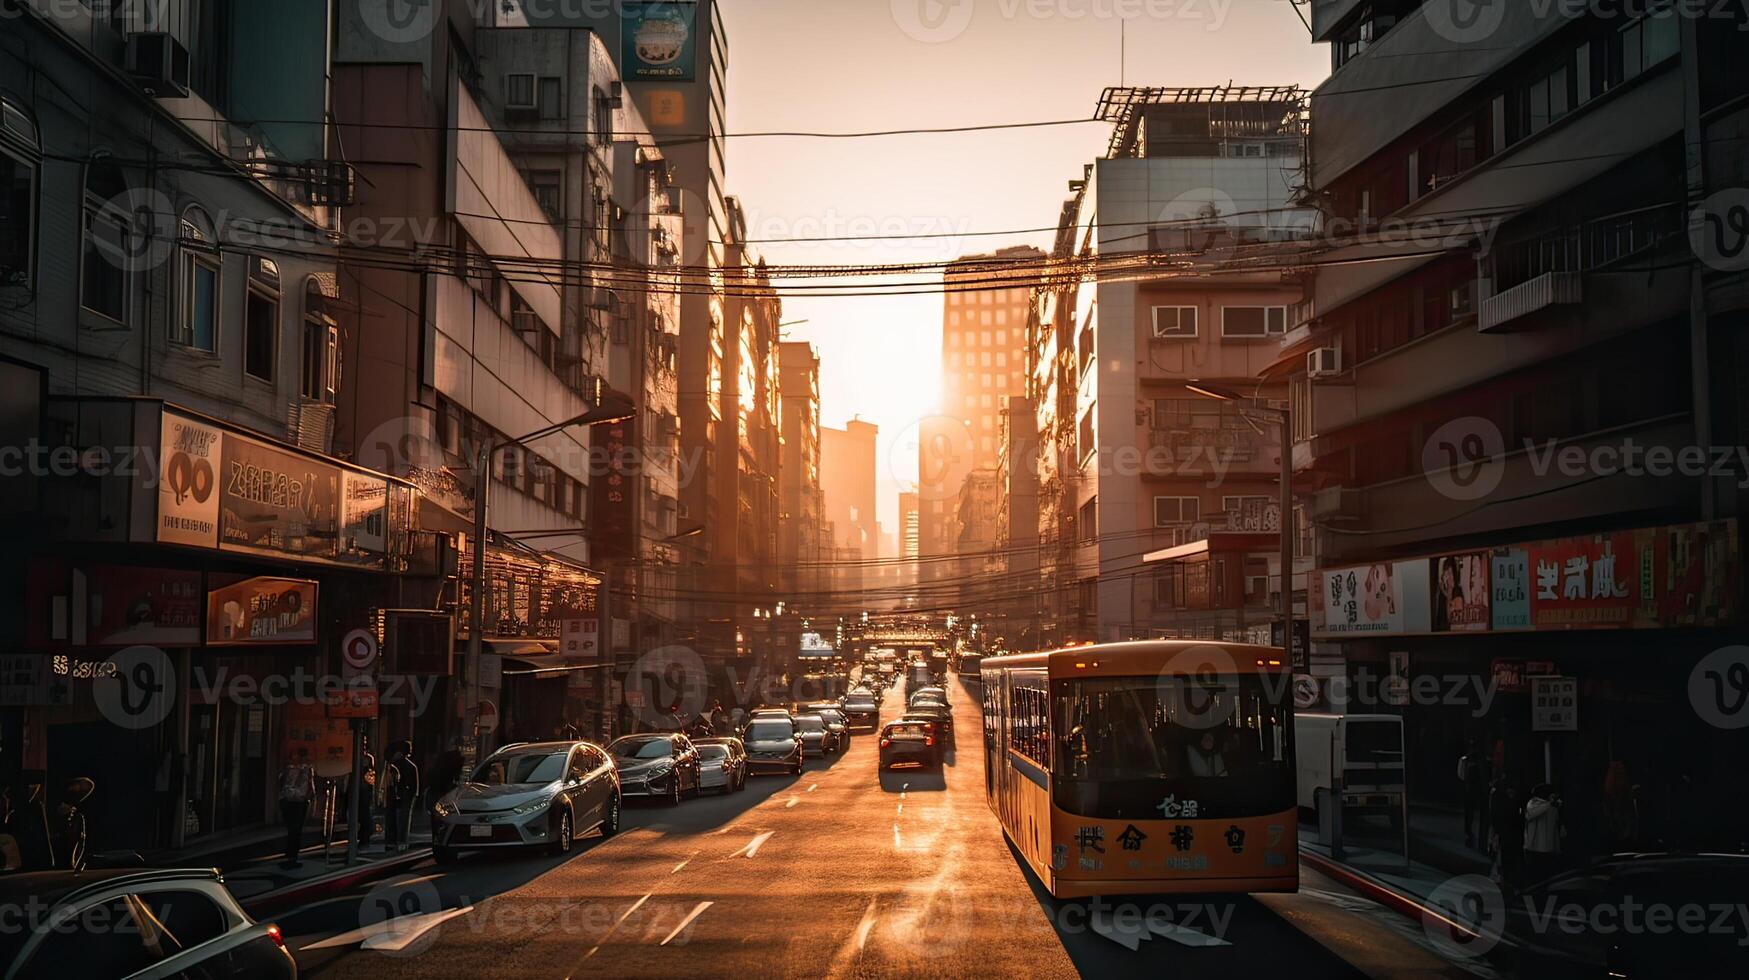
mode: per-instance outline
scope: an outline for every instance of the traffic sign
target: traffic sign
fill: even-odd
[[[500,722],[500,716],[494,703],[489,700],[484,700],[478,705],[476,724],[480,734],[490,734],[496,731]]]

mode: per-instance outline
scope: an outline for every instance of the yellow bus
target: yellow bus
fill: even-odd
[[[1011,842],[1049,891],[1058,898],[1160,893],[1287,892],[1298,890],[1296,769],[1293,750],[1291,673],[1279,648],[1189,641],[1148,641],[1091,646],[987,659],[981,664],[987,797]]]

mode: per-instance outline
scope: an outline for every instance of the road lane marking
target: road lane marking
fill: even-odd
[[[868,906],[855,932],[854,937],[856,947],[860,952],[864,948],[877,918],[876,914],[877,898],[871,898]]]
[[[807,786],[806,792],[812,792],[816,790],[818,786],[817,782]]]
[[[730,855],[731,858],[740,857],[753,858],[764,843],[773,836],[774,832],[768,831],[755,836],[749,843]]]
[[[686,865],[690,862],[690,858],[680,862],[672,869],[671,874],[676,874],[686,867]]]
[[[1174,923],[1144,922],[1121,927],[1114,922],[1096,915],[1090,917],[1090,924],[1095,932],[1133,952],[1139,951],[1141,945],[1156,936],[1190,947],[1201,948],[1233,945],[1226,940]]]
[[[799,797],[791,797],[785,805],[785,808],[792,808],[801,802]]]
[[[372,949],[399,950],[442,922],[471,911],[473,905],[460,908],[388,919],[342,933],[301,947],[300,952],[345,946],[358,945]]]
[[[602,936],[601,942],[592,947],[581,959],[586,960],[596,954],[609,937],[613,935],[622,924],[653,895],[653,891],[644,895],[631,905]]]
[[[902,849],[902,839],[899,825],[895,822],[892,827],[893,833],[895,849]]]
[[[694,920],[714,903],[710,901],[700,901],[692,910],[659,945],[665,946],[690,925]]]

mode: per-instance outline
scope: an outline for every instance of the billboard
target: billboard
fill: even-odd
[[[1490,556],[1479,551],[1441,556],[1433,559],[1430,571],[1430,624],[1432,632],[1487,631],[1491,625]]]
[[[680,82],[695,81],[697,50],[697,3],[678,0],[655,0],[655,2],[627,2],[621,19],[622,38],[621,74],[628,81],[658,80]]]
[[[1429,604],[1428,559],[1405,560],[1316,572],[1317,587],[1312,612],[1312,627],[1315,636],[1340,638],[1373,635],[1400,635],[1406,632],[1427,632],[1429,628]]]
[[[217,548],[220,500],[217,490],[222,432],[217,427],[164,411],[161,422],[161,444],[156,539],[159,543]]]

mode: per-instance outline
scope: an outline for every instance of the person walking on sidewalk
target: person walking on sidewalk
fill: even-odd
[[[425,804],[433,839],[437,837],[439,821],[434,809],[438,801],[460,782],[465,766],[465,760],[461,750],[463,742],[459,736],[451,739],[449,748],[438,756],[433,764],[427,788]]]
[[[1524,807],[1524,854],[1527,883],[1536,884],[1552,876],[1557,869],[1561,830],[1561,800],[1551,785],[1544,783],[1534,788]]]
[[[1466,753],[1459,759],[1458,768],[1463,804],[1465,841],[1467,846],[1477,848],[1483,844],[1488,829],[1485,823],[1487,816],[1487,803],[1489,792],[1489,776],[1487,760],[1477,742],[1472,740]]]
[[[388,848],[397,852],[404,852],[408,846],[413,812],[421,796],[420,773],[412,758],[413,744],[410,740],[403,740],[397,746],[389,764],[389,778],[386,790],[386,843]]]
[[[315,792],[314,770],[309,760],[309,749],[305,746],[298,746],[295,757],[282,768],[280,776],[279,804],[286,831],[284,867],[293,868],[301,866],[302,833]]]
[[[366,748],[363,753],[360,771],[363,785],[352,788],[350,804],[355,825],[355,836],[360,851],[372,845],[374,830],[374,808],[378,777],[375,758]]]
[[[1491,849],[1494,856],[1493,879],[1508,887],[1515,887],[1519,879],[1523,857],[1524,829],[1516,792],[1510,785],[1504,775],[1496,775],[1488,806]]]

